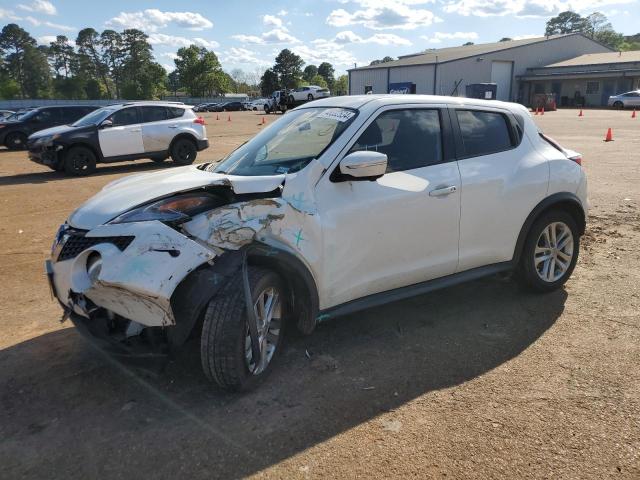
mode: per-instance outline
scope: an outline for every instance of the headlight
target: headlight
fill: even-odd
[[[180,195],[159,200],[152,203],[135,208],[122,214],[108,223],[115,224],[148,221],[156,220],[167,223],[176,224],[183,223],[191,219],[192,216],[212,209],[222,204],[221,199],[215,196],[205,193],[200,192]]]

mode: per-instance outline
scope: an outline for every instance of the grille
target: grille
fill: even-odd
[[[120,251],[124,251],[128,247],[135,237],[131,236],[94,237],[86,237],[84,233],[76,233],[71,234],[63,246],[58,257],[57,261],[62,261],[74,258],[86,249],[102,243],[109,243],[117,247]]]

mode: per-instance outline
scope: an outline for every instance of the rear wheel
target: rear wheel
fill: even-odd
[[[81,176],[89,175],[95,171],[97,161],[94,152],[88,148],[79,146],[70,149],[65,156],[64,163],[64,170],[68,175]]]
[[[308,94],[307,99],[310,101],[314,100],[314,96],[312,94]]]
[[[566,212],[558,210],[546,213],[536,220],[530,230],[523,250],[518,271],[518,277],[522,284],[531,289],[538,292],[549,292],[560,288],[570,277],[575,267],[578,258],[580,238],[578,228],[572,216]]]
[[[21,150],[26,148],[27,140],[27,136],[23,133],[17,132],[8,134],[5,141],[5,145],[11,150]]]
[[[253,306],[257,322],[257,330],[260,347],[260,358],[254,359],[252,351],[252,344],[246,312],[242,274],[237,274],[222,292],[210,301],[205,313],[201,341],[201,360],[205,375],[223,388],[236,391],[254,388],[267,376],[281,348],[285,315],[287,310],[286,291],[282,279],[275,273],[267,269],[248,266],[248,274]]]
[[[171,148],[171,157],[174,163],[181,165],[187,165],[191,164],[195,161],[197,154],[197,149],[195,144],[192,140],[185,138],[178,138],[173,144]]]

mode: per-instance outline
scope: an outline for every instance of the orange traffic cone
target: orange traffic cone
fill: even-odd
[[[229,114],[228,119],[228,120],[226,121],[231,122],[231,117]]]
[[[636,118],[636,110],[634,109],[632,113],[631,118]]]
[[[540,115],[544,115],[545,109],[544,111],[544,107],[542,107],[541,110]]]
[[[219,116],[218,113],[216,116],[216,120],[219,120]]]
[[[266,124],[266,120],[264,116],[262,118],[262,123],[263,125]]]
[[[612,129],[609,127],[606,134],[604,141],[607,142],[609,142],[613,141]]]
[[[580,111],[578,115],[578,117],[583,117],[583,111],[581,108]]]

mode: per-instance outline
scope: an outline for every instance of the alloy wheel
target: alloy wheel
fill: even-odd
[[[264,371],[269,364],[275,353],[278,343],[281,330],[282,314],[280,295],[277,289],[273,287],[268,287],[261,292],[254,305],[254,309],[257,326],[258,340],[260,344],[261,357],[257,361],[253,358],[251,340],[248,325],[246,330],[245,345],[245,358],[246,364],[250,372],[254,375],[258,375]]]
[[[543,229],[538,239],[534,253],[534,262],[536,271],[539,277],[544,281],[550,283],[556,282],[564,276],[569,269],[573,258],[574,246],[574,242],[573,235],[569,227],[564,222],[553,222]]]

